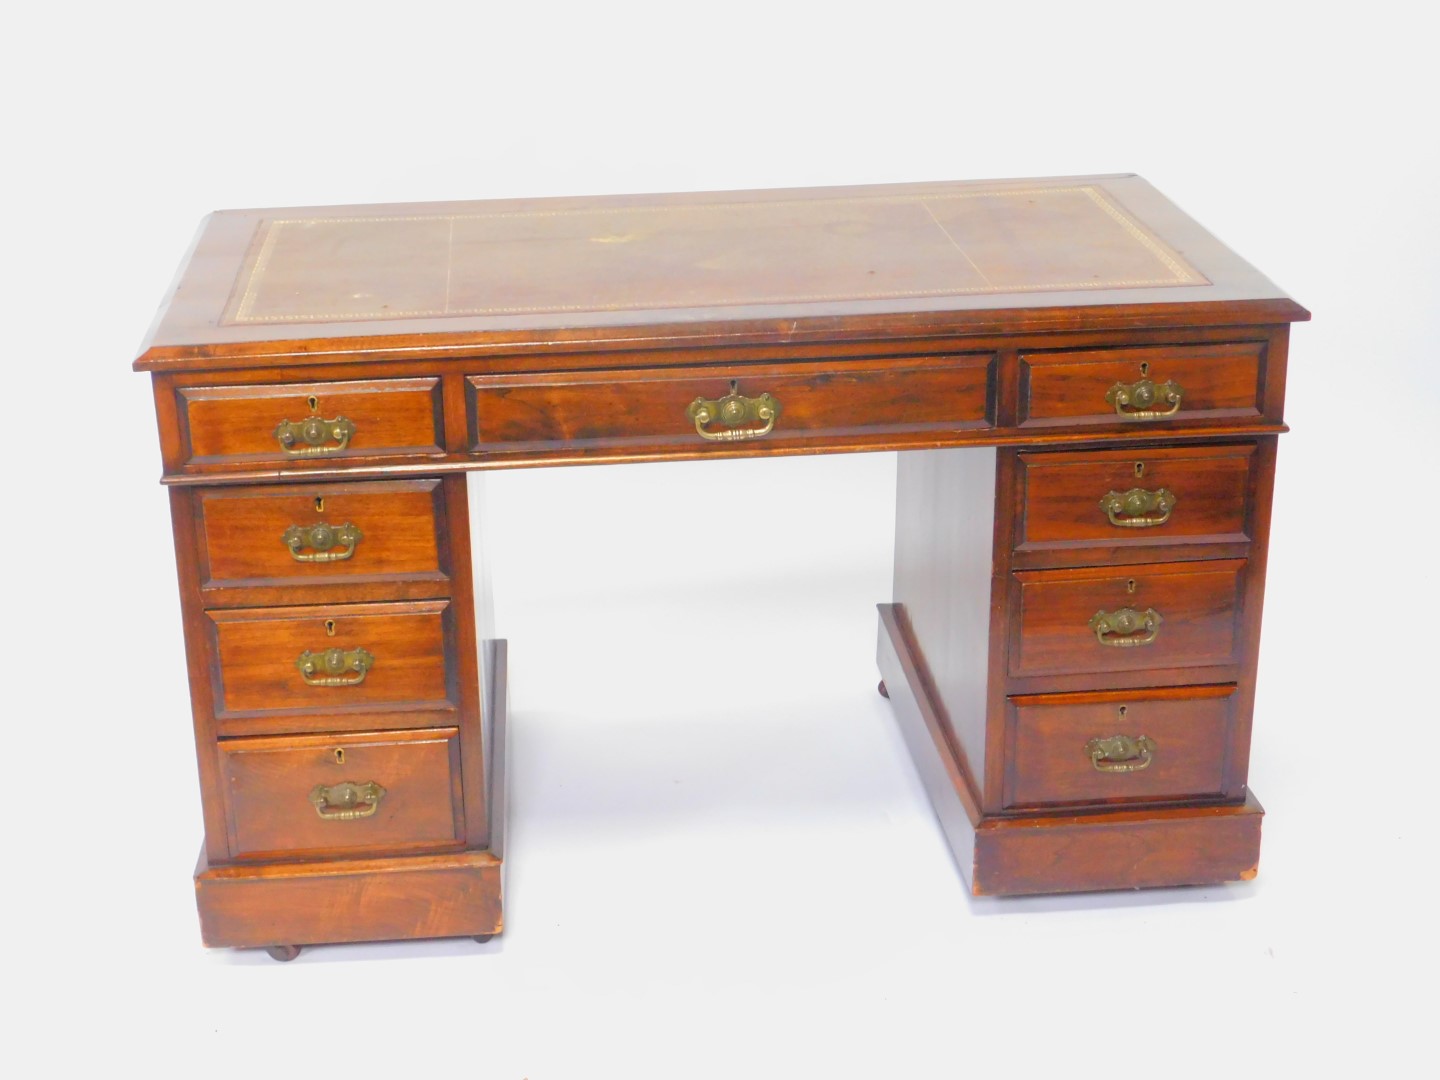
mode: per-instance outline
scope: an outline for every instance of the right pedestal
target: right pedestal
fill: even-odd
[[[1246,785],[1275,439],[1243,440],[1139,443],[1119,450],[946,450],[901,453],[897,499],[895,603],[880,606],[879,667],[905,739],[967,881],[975,894],[1010,895],[1249,881],[1256,873],[1263,811]]]

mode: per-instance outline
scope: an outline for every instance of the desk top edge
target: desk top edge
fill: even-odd
[[[723,192],[221,211],[206,218],[134,363],[135,370],[178,371],[342,362],[353,352],[392,357],[439,354],[640,348],[693,344],[784,344],[819,340],[1028,333],[1181,325],[1255,325],[1308,320],[1310,314],[1136,175]],[[557,304],[574,296],[604,303]],[[446,311],[424,309],[441,296]]]

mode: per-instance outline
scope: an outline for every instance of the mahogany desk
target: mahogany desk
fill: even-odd
[[[205,823],[205,846],[195,877],[204,941],[292,956],[306,943],[499,933],[504,832],[505,642],[493,640],[482,575],[472,569],[467,472],[530,465],[880,450],[899,453],[895,591],[880,608],[879,667],[898,720],[966,880],[976,893],[1013,894],[1218,882],[1255,875],[1262,812],[1246,781],[1277,434],[1282,432],[1288,325],[1309,314],[1134,175],[983,183],[223,212],[208,218],[134,367],[151,373],[172,515]]]

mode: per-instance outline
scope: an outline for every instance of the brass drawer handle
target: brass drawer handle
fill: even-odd
[[[1156,747],[1154,741],[1147,736],[1132,737],[1125,735],[1117,735],[1105,738],[1093,738],[1084,747],[1095,769],[1102,772],[1135,772],[1145,769],[1151,764]]]
[[[288,454],[294,456],[310,456],[335,454],[344,451],[356,431],[356,424],[342,416],[328,421],[315,416],[299,422],[282,420],[275,430],[275,436],[281,447]],[[333,445],[327,445],[327,440],[333,440]]]
[[[282,534],[282,540],[295,561],[305,563],[318,563],[343,561],[351,558],[359,541],[364,537],[361,531],[350,523],[337,527],[324,523],[318,523],[307,527],[292,525]],[[310,553],[301,554],[304,548],[313,549]]]
[[[342,821],[363,819],[375,814],[387,790],[374,781],[358,784],[347,781],[333,786],[318,785],[310,792],[308,799],[321,819],[329,821]]]
[[[364,682],[368,672],[375,664],[375,657],[363,647],[347,651],[336,647],[317,654],[306,649],[297,659],[296,664],[307,686],[338,687],[355,686]],[[356,672],[352,677],[345,672]]]
[[[1176,497],[1166,489],[1162,488],[1152,492],[1139,488],[1133,488],[1125,492],[1111,491],[1099,501],[1100,508],[1105,511],[1111,524],[1123,528],[1143,528],[1159,526],[1167,522],[1177,501]]]
[[[1099,611],[1089,620],[1089,626],[1094,632],[1099,644],[1115,647],[1130,647],[1148,645],[1155,641],[1160,626],[1163,621],[1161,615],[1151,607],[1142,613],[1128,607],[1111,612]]]
[[[711,441],[738,441],[762,438],[772,431],[780,411],[780,403],[767,392],[754,399],[738,394],[738,381],[732,380],[729,394],[717,401],[698,397],[687,407],[687,417],[693,421],[697,433],[704,439]],[[726,430],[706,430],[711,421],[723,425]],[[752,424],[757,421],[763,422],[761,427],[741,427],[742,424]]]
[[[1157,385],[1148,378],[1132,384],[1116,383],[1106,394],[1106,402],[1112,405],[1117,415],[1127,420],[1144,421],[1163,419],[1172,416],[1179,410],[1184,391],[1178,384],[1168,381]],[[1169,405],[1169,409],[1158,409],[1152,408],[1158,401]]]

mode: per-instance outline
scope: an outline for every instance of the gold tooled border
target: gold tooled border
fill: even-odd
[[[1182,261],[1111,202],[1093,185],[1060,187],[1006,188],[908,196],[891,194],[840,198],[629,206],[621,208],[626,213],[729,210],[739,206],[785,207],[827,203],[836,205],[886,203],[921,206],[983,279],[985,275],[929,208],[928,202],[970,198],[1083,193],[1170,272],[1168,277],[1051,282],[1022,286],[985,286],[772,296],[725,300],[716,307],[854,300],[919,298],[929,296],[990,294],[1211,284],[1208,279]],[[452,309],[448,304],[449,270],[447,266],[447,303],[445,308],[374,312],[309,313],[302,315],[251,315],[260,281],[267,270],[282,228],[289,225],[370,223],[436,220],[436,215],[405,215],[261,220],[264,238],[246,276],[244,289],[222,318],[221,324],[287,323],[555,313],[577,311],[655,310],[693,305],[662,303],[585,304]],[[552,217],[603,214],[608,210],[593,207],[556,210],[518,211],[440,215],[451,224],[451,244],[455,221],[497,218]]]

